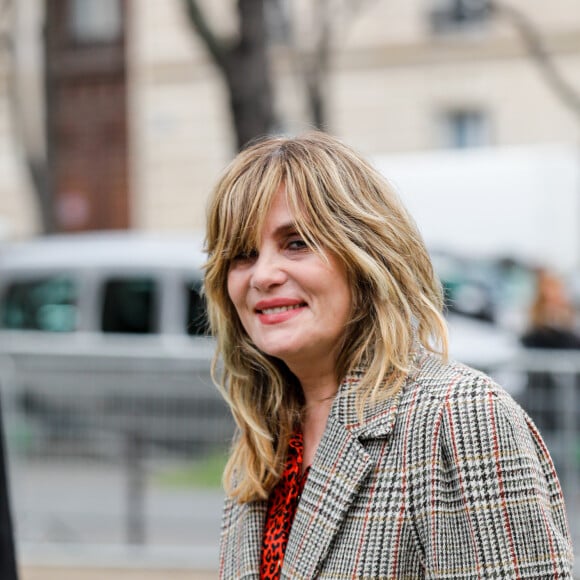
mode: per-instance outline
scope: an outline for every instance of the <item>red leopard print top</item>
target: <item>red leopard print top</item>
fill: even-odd
[[[290,440],[286,466],[280,480],[271,493],[269,498],[264,530],[260,571],[260,580],[279,580],[285,552],[291,528],[301,494],[308,476],[309,466],[302,475],[301,472],[303,457],[303,442],[302,433],[298,432],[293,435]]]

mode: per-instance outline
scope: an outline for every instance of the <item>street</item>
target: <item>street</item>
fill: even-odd
[[[24,580],[91,580],[100,578],[157,580],[163,578],[213,578],[214,574],[194,574],[193,570],[216,570],[217,566],[220,521],[223,492],[219,489],[195,489],[189,486],[170,485],[159,479],[159,474],[176,468],[170,465],[148,467],[141,501],[130,496],[123,466],[93,463],[36,460],[12,463],[11,491],[19,561],[22,567]],[[134,512],[131,518],[129,507],[132,503]]]
[[[167,569],[163,570],[110,569],[57,568],[38,567],[23,567],[20,572],[20,580],[214,580],[218,577],[216,573]]]

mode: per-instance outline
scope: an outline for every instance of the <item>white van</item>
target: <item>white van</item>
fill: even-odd
[[[234,431],[230,414],[210,378],[210,364],[215,344],[207,334],[204,303],[200,293],[204,258],[201,236],[154,235],[131,232],[56,235],[15,244],[0,245],[0,382],[6,403],[21,417],[19,432],[27,450],[92,453],[113,452],[129,435],[157,446],[192,449],[226,444]]]

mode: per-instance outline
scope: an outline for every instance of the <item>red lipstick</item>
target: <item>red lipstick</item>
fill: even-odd
[[[284,322],[293,318],[301,313],[306,306],[306,303],[297,299],[279,297],[268,299],[257,302],[255,306],[255,310],[261,323],[268,325],[277,324]]]

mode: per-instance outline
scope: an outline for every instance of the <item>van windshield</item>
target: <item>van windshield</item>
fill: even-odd
[[[120,277],[109,279],[104,286],[104,293],[101,326],[101,330],[106,333],[150,334],[158,332],[157,310],[158,298],[157,282],[152,277]]]
[[[0,300],[0,326],[5,329],[16,330],[32,330],[52,332],[71,332],[77,329],[78,313],[77,301],[78,297],[78,290],[73,279],[65,276],[59,276],[15,281],[8,285]]]

